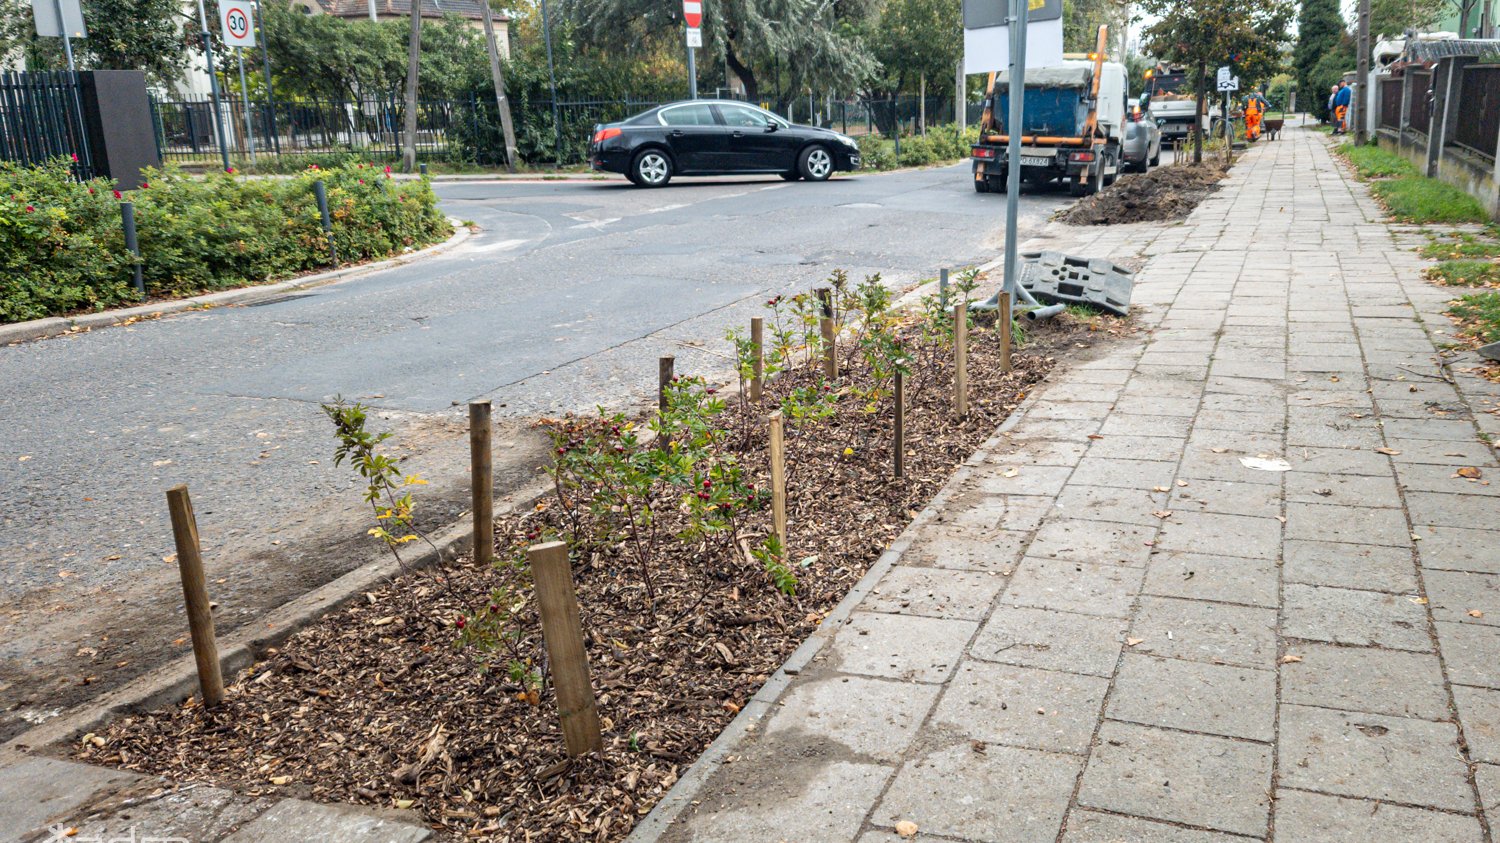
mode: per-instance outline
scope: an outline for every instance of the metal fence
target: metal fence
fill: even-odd
[[[1412,70],[1410,74],[1410,99],[1408,105],[1408,128],[1424,135],[1429,131],[1431,118],[1431,92],[1433,76],[1432,71]]]
[[[1403,81],[1399,78],[1388,78],[1381,80],[1379,94],[1380,98],[1379,127],[1394,130],[1399,130],[1403,92]]]
[[[292,159],[345,154],[377,159],[398,157],[401,153],[405,106],[401,95],[352,100],[249,101],[225,97],[220,116],[224,138],[236,160],[265,155]],[[602,99],[558,101],[555,110],[551,101],[514,97],[512,106],[518,149],[523,160],[575,163],[585,160],[589,138],[596,124],[621,120],[661,104],[660,100]],[[502,143],[498,111],[492,95],[476,93],[459,100],[425,100],[418,104],[416,146],[419,158],[459,163],[494,164],[501,160]],[[779,112],[790,120],[833,128],[852,135],[920,132],[925,117],[927,127],[953,122],[954,99],[903,97],[887,99],[793,100]],[[218,139],[212,102],[205,100],[152,102],[158,147],[165,161],[208,163],[218,158]],[[982,106],[976,103],[967,105],[969,123],[977,120]]]
[[[9,72],[0,73],[0,159],[25,164],[36,164],[59,157],[74,158],[74,173],[82,179],[92,176],[91,158],[81,107],[80,86],[75,74],[63,72]]]
[[[1500,64],[1476,64],[1462,68],[1456,103],[1461,103],[1463,111],[1456,123],[1453,142],[1490,160],[1495,160],[1497,153],[1497,141],[1500,137]]]

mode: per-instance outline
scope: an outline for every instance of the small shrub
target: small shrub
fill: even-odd
[[[894,144],[879,135],[865,135],[860,140],[860,146],[862,163],[865,168],[881,171],[893,169],[898,166],[894,151]]]
[[[900,165],[906,167],[923,166],[931,164],[938,160],[932,145],[927,138],[920,136],[913,136],[902,140],[898,158]]]

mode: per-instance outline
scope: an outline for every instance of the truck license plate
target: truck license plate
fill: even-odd
[[[1022,156],[1020,159],[1022,166],[1050,166],[1053,162],[1051,158],[1043,157]]]

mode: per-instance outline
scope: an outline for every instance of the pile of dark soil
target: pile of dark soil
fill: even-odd
[[[570,760],[564,751],[551,686],[532,687],[503,668],[512,656],[546,676],[545,656],[526,570],[514,554],[541,536],[570,530],[563,508],[553,497],[497,523],[498,565],[481,567],[464,560],[443,569],[413,572],[296,634],[266,659],[234,678],[224,705],[208,711],[194,701],[128,717],[80,743],[74,754],[84,761],[264,794],[412,809],[445,839],[512,841],[621,841],[800,642],[804,640],[955,470],[1065,354],[1073,354],[1125,330],[1122,322],[1102,316],[1085,324],[1069,317],[1035,328],[1012,373],[1000,372],[996,332],[978,329],[970,342],[971,413],[962,422],[951,416],[951,355],[919,356],[908,389],[906,478],[891,478],[891,404],[848,394],[847,384],[870,383],[868,373],[855,365],[832,417],[815,423],[788,424],[789,563],[798,580],[795,597],[778,592],[761,566],[717,548],[713,539],[678,540],[685,516],[664,498],[658,528],[671,539],[651,565],[657,600],[649,605],[636,562],[620,543],[574,554],[574,573],[604,734],[604,752]],[[736,456],[757,488],[768,487],[764,407],[743,406],[731,395],[723,428],[748,432]],[[458,617],[481,618],[486,611],[501,611],[512,634],[495,669],[485,670],[485,653],[459,645]],[[799,367],[767,384],[770,401],[820,382],[814,370]],[[752,512],[742,534],[766,534],[769,512]]]
[[[1216,190],[1218,183],[1227,175],[1228,169],[1222,161],[1205,161],[1201,164],[1165,165],[1144,174],[1122,176],[1114,185],[1091,197],[1084,198],[1056,218],[1070,225],[1106,225],[1126,223],[1172,221],[1185,218],[1207,196]]]

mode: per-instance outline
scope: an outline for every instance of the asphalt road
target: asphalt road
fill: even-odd
[[[6,434],[0,445],[0,738],[188,648],[163,489],[187,482],[197,508],[221,630],[234,627],[364,562],[372,551],[358,482],[348,469],[333,466],[331,429],[318,405],[340,395],[378,408],[376,425],[394,431],[391,447],[434,484],[417,495],[430,526],[451,521],[466,509],[466,401],[489,397],[499,417],[497,487],[513,490],[533,478],[547,448],[527,422],[537,416],[639,403],[655,391],[656,357],[675,353],[679,372],[725,371],[727,327],[746,324],[768,296],[810,288],[838,268],[903,284],[995,256],[1001,245],[1005,196],[975,194],[962,165],[806,184],[760,179],[681,180],[663,190],[639,190],[621,181],[447,182],[437,188],[448,214],[477,224],[479,233],[454,251],[412,265],[256,304],[185,313],[154,321],[0,348],[0,411]],[[1068,199],[1057,193],[1022,198],[1022,237]]]

